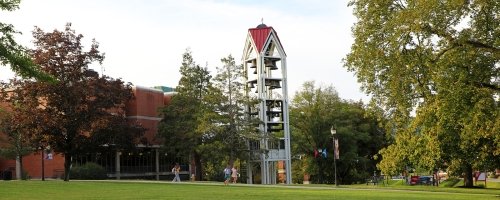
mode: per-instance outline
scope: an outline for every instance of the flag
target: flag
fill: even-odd
[[[335,139],[335,159],[339,159],[340,155],[339,157],[340,153],[339,150],[339,146],[338,139]]]

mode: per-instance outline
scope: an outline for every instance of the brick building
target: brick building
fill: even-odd
[[[126,104],[126,116],[130,123],[137,123],[142,125],[146,129],[143,144],[138,144],[136,150],[124,152],[119,151],[107,152],[100,152],[94,155],[81,155],[73,159],[76,164],[82,164],[88,162],[95,162],[104,167],[107,171],[108,177],[117,179],[124,178],[135,178],[139,177],[143,178],[160,179],[161,176],[168,176],[171,174],[170,170],[173,163],[178,162],[175,158],[171,158],[160,150],[161,140],[156,137],[160,120],[159,113],[160,108],[168,105],[174,93],[172,88],[161,86],[152,88],[137,86],[132,88],[135,97]],[[49,151],[38,151],[23,157],[23,167],[28,176],[37,179],[42,177],[42,167],[43,169],[45,178],[61,178],[64,174],[64,159],[63,155],[54,153]],[[19,171],[16,174],[16,161],[7,159],[0,157],[0,171],[3,174],[12,174],[12,178],[15,179],[20,176]],[[182,165],[185,176],[188,170],[186,165]],[[5,135],[0,134],[0,137],[5,137]]]

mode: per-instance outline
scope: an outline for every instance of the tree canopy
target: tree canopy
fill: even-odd
[[[256,133],[246,117],[245,106],[248,100],[245,94],[244,73],[242,65],[237,65],[232,56],[221,59],[222,66],[218,67],[214,79],[209,73],[207,69],[200,66],[194,62],[190,50],[183,54],[183,62],[180,68],[182,77],[179,82],[179,86],[176,90],[177,94],[173,96],[171,103],[162,110],[162,120],[160,124],[159,135],[165,139],[165,146],[171,152],[180,157],[191,157],[191,163],[196,163],[197,180],[216,180],[220,178],[220,168],[239,160],[245,160],[247,153],[246,139]]]
[[[213,168],[217,169],[228,164],[235,166],[238,165],[234,162],[239,162],[241,167],[246,163],[248,156],[248,151],[247,140],[256,138],[258,134],[255,130],[255,124],[258,124],[260,121],[256,119],[250,119],[246,109],[251,99],[246,96],[245,72],[242,65],[236,63],[231,55],[221,59],[222,66],[217,67],[217,72],[213,79],[214,90],[211,94],[211,108],[215,111],[213,116],[207,116],[213,119],[211,126],[211,132],[214,137],[210,137],[210,146],[216,146],[205,151],[214,154],[219,154],[219,160],[214,160],[213,164],[217,164]],[[219,171],[215,171],[214,174],[220,174]],[[214,157],[212,154],[208,156]]]
[[[105,145],[120,148],[124,148],[131,145],[137,135],[141,134],[141,130],[134,126],[128,126],[125,119],[124,110],[125,103],[132,97],[131,84],[125,84],[121,79],[115,79],[99,74],[88,68],[88,65],[96,61],[101,63],[105,56],[99,52],[97,42],[93,41],[89,51],[85,51],[81,43],[82,35],[74,33],[69,23],[63,31],[46,32],[36,27],[33,33],[35,40],[35,49],[31,51],[35,63],[41,66],[44,72],[53,76],[59,81],[55,83],[39,82],[31,80],[13,80],[2,87],[4,96],[3,101],[10,103],[11,105],[18,104],[23,107],[24,116],[29,116],[29,120],[24,121],[33,129],[30,137],[36,137],[41,145],[49,145],[55,152],[64,154],[65,160],[65,181],[69,181],[69,174],[72,157],[90,149],[89,147],[97,147]]]
[[[312,181],[318,183],[334,183],[333,158],[333,139],[331,133],[332,126],[337,132],[336,137],[339,142],[340,155],[337,164],[337,173],[338,182],[345,184],[349,184],[359,181],[364,181],[375,169],[376,160],[374,158],[380,148],[386,144],[384,133],[378,126],[377,120],[369,114],[363,103],[346,101],[341,99],[335,89],[331,86],[315,86],[315,82],[307,82],[303,84],[302,89],[296,93],[292,101],[290,112],[290,120],[292,137],[294,142],[292,144],[292,154],[299,155],[301,159],[294,162],[296,170],[300,169],[299,176],[303,173],[311,175]],[[315,155],[316,151],[323,151],[326,150],[326,158],[320,155],[316,157]],[[294,179],[300,180],[301,176]]]
[[[208,102],[209,93],[214,90],[210,81],[212,77],[206,67],[201,67],[194,62],[191,51],[187,50],[183,55],[183,61],[179,70],[182,76],[176,89],[177,94],[173,96],[170,104],[161,110],[163,119],[160,122],[158,134],[165,139],[165,145],[169,152],[173,152],[176,156],[185,158],[189,157],[194,162],[196,169],[196,180],[203,180],[202,173],[203,169],[201,159],[201,149],[206,131],[204,124],[210,123],[210,118],[203,118],[214,110],[209,109],[210,106]]]
[[[385,109],[384,116],[391,120],[387,131],[395,137],[394,144],[381,152],[384,158],[380,167],[387,172],[406,165],[410,165],[427,169],[442,168],[458,174],[466,172],[466,186],[472,186],[472,169],[488,167],[492,168],[500,166],[500,111],[499,107],[500,84],[500,30],[499,25],[500,1],[470,1],[354,0],[350,3],[358,20],[352,29],[355,41],[345,60],[345,67],[355,73],[364,91],[372,96],[373,103]]]
[[[37,138],[33,137],[30,137],[30,133],[32,132],[33,128],[29,123],[33,116],[28,115],[24,107],[18,104],[15,104],[8,107],[4,107],[0,112],[0,132],[6,135],[4,139],[1,135],[0,138],[0,143],[1,145],[1,140],[5,140],[6,144],[1,146],[0,151],[0,156],[2,156],[11,159],[16,159],[19,163],[19,167],[16,171],[16,177],[19,179],[24,178],[23,167],[23,161],[22,157],[29,154],[33,152],[33,147],[37,142]]]

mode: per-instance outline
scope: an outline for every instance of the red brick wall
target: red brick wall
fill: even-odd
[[[159,115],[158,108],[164,106],[164,96],[163,91],[155,89],[137,86],[133,87],[134,99],[127,103],[126,108],[126,112],[127,116],[139,116],[158,117]]]
[[[42,175],[41,170],[42,166],[41,160],[41,156],[40,151],[23,157],[23,166],[24,170],[28,175],[30,177],[36,179],[41,179]],[[62,178],[64,171],[64,157],[61,155],[53,154],[53,159],[49,160],[45,159],[44,162],[45,174],[45,178]],[[16,175],[16,171],[15,169],[16,165],[15,160],[8,160],[0,158],[0,171],[8,170],[12,172],[12,178],[17,179]]]
[[[174,94],[173,92],[169,93],[164,95],[164,100],[163,104],[165,105],[169,105]]]
[[[136,86],[133,89],[134,95],[134,99],[127,103],[126,110],[127,117],[129,121],[134,123],[138,123],[143,126],[146,130],[144,137],[147,138],[149,144],[161,144],[156,137],[158,124],[160,120],[160,114],[159,109],[165,105],[170,102],[171,95],[165,95],[161,90]]]
[[[126,104],[126,112],[128,119],[131,123],[136,122],[140,123],[146,129],[145,136],[148,140],[150,144],[160,144],[160,142],[155,138],[157,131],[158,124],[160,120],[158,109],[169,103],[173,94],[165,95],[162,91],[154,89],[137,86],[133,88],[135,98]],[[62,177],[64,172],[64,157],[60,154],[53,154],[53,160],[44,160],[45,170],[45,177],[47,178]],[[30,177],[38,179],[41,178],[41,155],[38,151],[38,153],[28,155],[23,158],[23,167]],[[14,169],[12,172],[15,179],[15,160],[8,160],[0,158],[0,170]]]
[[[14,177],[15,175],[15,161],[13,160],[9,160],[2,158],[0,158],[0,171],[5,171],[7,170],[12,172],[13,174]]]
[[[44,163],[45,178],[63,178],[64,172],[64,157],[60,154],[56,154],[52,153],[54,159],[50,160],[47,159],[47,154],[43,154],[45,158]],[[31,178],[40,179],[42,176],[42,163],[41,159],[42,159],[40,151],[35,153],[34,153],[27,156],[23,157],[23,167],[28,174]]]
[[[285,183],[286,181],[286,176],[285,165],[284,161],[278,161],[278,182],[281,183]]]

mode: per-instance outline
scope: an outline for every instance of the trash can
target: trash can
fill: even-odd
[[[10,171],[3,171],[2,175],[3,173],[3,180],[12,180],[12,172]]]

